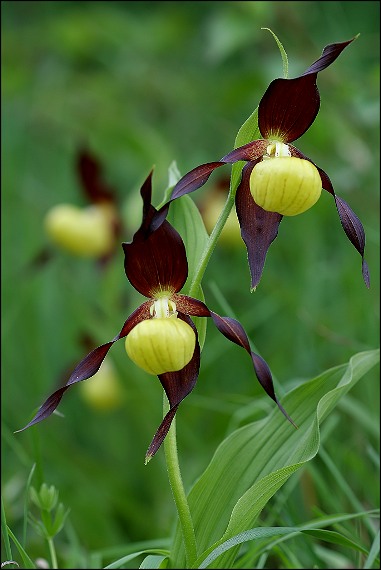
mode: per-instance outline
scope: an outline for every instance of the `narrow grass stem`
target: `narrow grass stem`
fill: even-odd
[[[210,235],[206,246],[202,254],[190,287],[188,294],[190,296],[197,296],[198,291],[205,271],[218,239],[226,223],[234,204],[235,198],[235,191],[230,190],[229,194],[223,209]]]
[[[48,538],[48,542],[51,559],[52,565],[52,569],[58,569],[58,563],[53,538]]]
[[[178,457],[176,434],[176,418],[174,418],[170,429],[164,441],[164,448],[168,475],[181,527],[186,555],[188,568],[192,567],[197,558],[197,549],[193,523],[189,506],[187,500],[181,474]],[[163,407],[165,414],[169,410],[165,394]]]

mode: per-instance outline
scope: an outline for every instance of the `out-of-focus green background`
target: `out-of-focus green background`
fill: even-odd
[[[154,200],[159,203],[168,180],[168,166],[175,160],[182,174],[201,163],[217,160],[232,149],[237,130],[256,106],[271,80],[282,75],[282,61],[273,37],[261,27],[273,29],[289,55],[290,77],[296,76],[318,58],[324,46],[362,34],[318,79],[322,107],[315,123],[295,145],[329,174],[338,195],[345,199],[362,220],[367,234],[366,256],[371,270],[371,288],[368,292],[361,279],[361,259],[344,234],[331,196],[325,193],[313,209],[299,217],[283,219],[278,238],[270,249],[260,287],[251,295],[244,242],[219,244],[203,281],[207,304],[221,315],[232,311],[242,322],[255,346],[271,366],[280,396],[299,382],[347,360],[356,352],[379,346],[379,2],[2,2],[2,148],[3,452],[3,494],[8,522],[16,534],[21,531],[25,484],[33,463],[38,459],[40,479],[59,487],[61,500],[71,509],[70,523],[84,549],[104,548],[131,541],[168,536],[176,520],[161,450],[146,468],[143,464],[145,451],[162,417],[162,390],[157,380],[139,371],[127,358],[121,342],[108,353],[119,377],[121,394],[117,408],[104,413],[88,404],[79,385],[66,394],[60,408],[66,419],[55,416],[27,432],[15,435],[67,370],[86,354],[79,338],[86,333],[99,345],[113,338],[130,312],[143,300],[124,278],[122,247],[103,272],[93,261],[77,259],[52,247],[43,231],[42,219],[51,206],[63,202],[84,205],[74,165],[78,145],[86,143],[103,164],[106,179],[116,188],[125,229],[122,241],[128,241],[141,221],[137,191],[154,164]],[[243,421],[259,418],[273,408],[253,377],[250,360],[244,352],[227,341],[209,323],[198,385],[178,411],[179,450],[187,488],[201,472],[224,436]],[[372,483],[373,463],[368,454],[369,434],[347,418],[348,406],[355,404],[371,418],[379,418],[377,373],[364,379],[337,413],[337,425],[327,444],[362,504],[371,507],[377,504],[377,491]],[[229,166],[216,172],[208,184],[193,195],[204,211],[217,183],[229,173]],[[55,254],[45,265],[31,263],[46,247]],[[318,506],[330,513],[329,500],[317,493]],[[30,533],[32,554],[40,555],[37,537]],[[305,505],[301,505],[297,522],[303,522]]]

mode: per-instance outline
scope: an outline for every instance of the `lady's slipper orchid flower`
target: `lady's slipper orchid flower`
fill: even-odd
[[[77,152],[76,167],[82,192],[89,205],[81,208],[73,204],[58,204],[49,210],[44,221],[45,230],[51,241],[63,249],[77,256],[100,259],[102,261],[107,261],[115,248],[116,242],[120,232],[121,223],[117,213],[115,192],[104,180],[102,169],[100,164],[96,157],[86,149],[82,148]]]
[[[158,227],[167,214],[170,202],[201,187],[215,169],[227,163],[246,161],[235,197],[235,203],[243,240],[246,244],[251,275],[251,286],[254,290],[260,280],[269,246],[277,236],[279,225],[284,215],[294,216],[305,211],[314,205],[320,196],[322,188],[330,193],[334,198],[342,226],[347,236],[362,257],[362,272],[365,283],[369,288],[369,275],[367,263],[364,259],[365,233],[361,222],[344,200],[335,194],[331,181],[326,173],[294,146],[290,144],[304,134],[314,122],[320,108],[320,97],[316,82],[318,73],[328,67],[355,38],[348,41],[329,45],[324,48],[322,55],[301,75],[293,79],[276,79],[272,81],[261,100],[258,109],[258,128],[263,138],[253,141],[230,152],[219,161],[201,165],[192,170],[179,180],[173,190],[170,201],[161,208],[151,226],[152,230]]]
[[[111,346],[120,339],[126,337],[126,351],[133,361],[147,372],[158,376],[168,398],[170,408],[158,429],[147,452],[146,462],[154,455],[165,438],[180,403],[193,390],[199,374],[200,352],[197,330],[189,316],[211,317],[219,331],[231,341],[244,348],[251,357],[257,378],[266,392],[277,404],[289,421],[293,423],[278,401],[275,393],[270,369],[263,358],[251,351],[247,335],[239,322],[229,317],[222,317],[208,309],[204,303],[196,299],[179,293],[187,280],[188,268],[185,246],[178,232],[165,220],[156,231],[152,232],[149,225],[157,211],[151,204],[151,173],[140,190],[143,201],[143,220],[131,243],[123,243],[126,276],[134,288],[147,298],[127,319],[118,335],[112,340],[90,352],[76,367],[65,385],[54,392],[42,405],[32,420],[23,429],[31,426],[50,416],[57,407],[63,395],[71,385],[91,377],[98,371]]]

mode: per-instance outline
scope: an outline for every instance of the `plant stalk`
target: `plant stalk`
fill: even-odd
[[[166,461],[168,476],[176,507],[181,527],[186,555],[188,568],[192,567],[197,558],[197,548],[192,518],[183,483],[178,458],[176,432],[176,418],[174,418],[169,431],[164,441],[164,449]],[[164,394],[164,416],[168,411],[169,407]]]

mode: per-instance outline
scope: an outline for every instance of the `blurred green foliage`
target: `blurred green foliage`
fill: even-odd
[[[66,419],[57,416],[23,434],[13,435],[14,430],[22,427],[64,373],[85,355],[80,336],[89,335],[97,345],[112,339],[141,298],[124,278],[122,247],[103,271],[93,262],[74,258],[51,247],[41,224],[48,209],[59,202],[83,203],[74,166],[79,144],[86,144],[99,157],[108,180],[117,190],[126,231],[122,241],[128,241],[140,222],[135,195],[154,164],[155,203],[159,203],[167,183],[168,167],[174,159],[182,173],[202,163],[217,160],[231,149],[238,129],[257,104],[271,80],[282,75],[282,61],[272,36],[260,27],[269,27],[278,35],[288,54],[292,78],[318,58],[324,46],[362,34],[332,66],[318,76],[322,110],[309,130],[296,145],[328,173],[338,194],[348,202],[363,222],[367,237],[366,257],[371,270],[371,291],[366,290],[361,277],[361,259],[343,232],[331,196],[326,192],[316,206],[301,217],[285,219],[269,252],[261,285],[251,294],[244,244],[217,247],[203,284],[208,305],[222,315],[231,310],[241,320],[256,347],[272,367],[279,396],[299,382],[348,359],[357,351],[375,348],[379,343],[379,2],[17,2],[2,1],[3,167],[2,171],[3,379],[3,492],[8,522],[16,534],[22,527],[24,485],[33,463],[38,460],[35,487],[45,481],[59,489],[62,500],[71,510],[70,523],[87,549],[104,548],[131,541],[168,536],[175,519],[162,453],[144,469],[144,454],[161,418],[161,386],[126,359],[123,346],[116,345],[110,353],[122,383],[123,404],[107,414],[89,407],[76,386],[59,407]],[[209,325],[198,384],[178,412],[178,439],[185,483],[188,487],[206,465],[221,439],[242,421],[259,417],[272,408],[253,377],[250,360]],[[360,501],[369,507],[377,504],[371,451],[378,443],[373,421],[379,417],[378,379],[376,374],[358,386],[336,417],[337,423],[326,444]],[[348,507],[336,497],[332,503],[318,487],[303,494],[297,489],[288,501],[293,523],[301,523],[312,499],[325,512]],[[228,165],[224,173],[216,172],[194,198],[201,206],[221,177],[230,175]],[[362,417],[369,415],[371,427],[352,421],[350,402]],[[32,263],[45,247],[54,252],[48,264]]]

